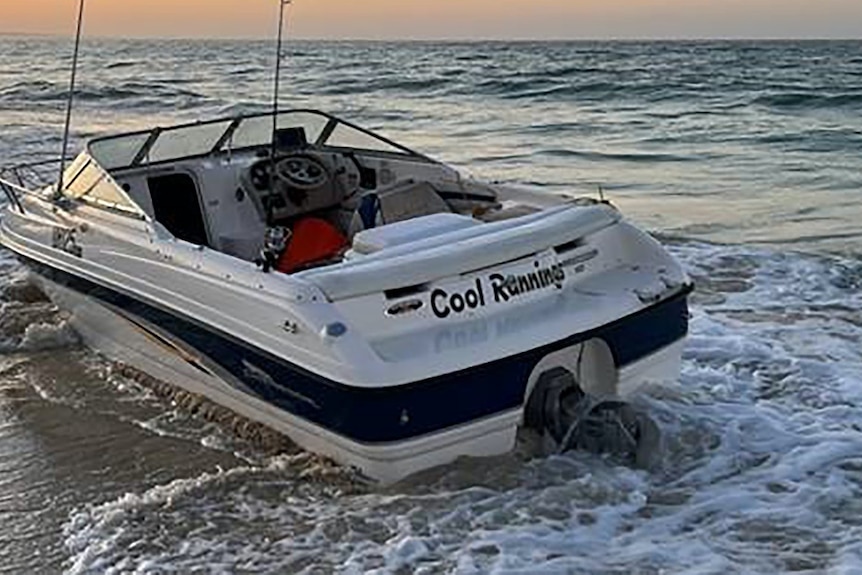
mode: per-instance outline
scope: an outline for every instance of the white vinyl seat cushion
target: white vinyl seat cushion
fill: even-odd
[[[356,234],[353,241],[353,252],[360,255],[367,255],[385,250],[389,248],[401,246],[440,235],[468,228],[482,224],[471,217],[449,213],[437,213],[394,223],[362,231]]]

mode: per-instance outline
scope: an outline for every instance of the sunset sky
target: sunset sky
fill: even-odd
[[[501,39],[664,38],[862,38],[862,0],[385,0],[295,0],[291,10],[291,34],[302,38],[437,39],[497,38]],[[149,37],[270,37],[273,32],[278,0],[87,0],[86,34],[94,36]],[[72,28],[77,0],[0,0],[0,33],[69,34]]]

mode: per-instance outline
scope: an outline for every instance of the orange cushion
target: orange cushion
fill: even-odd
[[[337,257],[349,244],[345,236],[332,224],[324,219],[310,217],[299,220],[293,227],[291,241],[277,264],[277,270],[284,273],[292,273],[313,263],[331,259]]]

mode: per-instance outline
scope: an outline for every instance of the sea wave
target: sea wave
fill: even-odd
[[[428,93],[446,87],[450,81],[446,78],[441,77],[421,78],[385,77],[372,79],[360,78],[346,78],[340,82],[322,86],[318,93],[326,95],[342,95],[375,93],[383,91],[388,92],[396,92],[423,94],[427,96]]]
[[[137,61],[116,61],[114,62],[110,62],[105,65],[105,69],[112,70],[123,68],[133,67],[141,63]]]
[[[179,88],[168,83],[152,82],[123,82],[117,84],[105,85],[84,84],[75,91],[76,99],[81,102],[102,102],[106,105],[151,101],[165,105],[181,101],[189,105],[201,105],[210,99],[206,96],[196,91]],[[29,80],[15,83],[0,90],[0,102],[20,102],[53,103],[65,102],[68,98],[68,88],[60,82],[53,82],[42,80]]]
[[[763,95],[752,100],[754,104],[782,109],[821,110],[838,109],[848,107],[856,108],[862,106],[862,93],[847,93],[828,95],[804,92],[790,92],[786,93]]]
[[[78,337],[68,320],[67,316],[50,303],[39,287],[32,282],[26,272],[13,268],[6,271],[0,286],[0,354],[31,353],[73,347],[80,343]]]
[[[661,163],[699,162],[709,158],[704,156],[661,153],[629,152],[612,152],[584,151],[565,149],[548,149],[535,152],[534,156],[542,156],[562,158],[576,158],[590,161],[603,162],[609,162]]]

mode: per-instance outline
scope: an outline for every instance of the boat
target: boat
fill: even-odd
[[[94,138],[76,158],[61,157],[58,181],[50,181],[57,164],[16,165],[0,170],[0,186],[8,199],[0,217],[0,242],[26,265],[49,297],[67,312],[82,341],[105,356],[281,433],[303,448],[357,469],[370,478],[387,484],[463,457],[494,456],[512,451],[520,427],[533,428],[568,446],[586,445],[600,436],[638,443],[638,419],[625,416],[625,400],[648,382],[674,382],[679,376],[692,281],[670,253],[606,201],[475,180],[445,164],[334,115],[310,109],[272,111]]]
[[[464,456],[490,456],[512,450],[519,426],[553,427],[553,413],[568,395],[624,399],[648,381],[676,381],[688,322],[687,300],[692,283],[675,259],[655,240],[624,219],[615,207],[597,200],[554,195],[468,179],[453,168],[319,110],[291,110],[278,113],[278,147],[272,156],[269,114],[252,115],[97,138],[66,168],[62,185],[27,186],[36,166],[6,168],[0,183],[8,198],[0,223],[0,241],[32,270],[47,294],[69,313],[84,342],[102,353],[286,435],[302,447],[358,468],[370,478],[390,482]],[[312,245],[325,231],[344,241],[285,271],[279,268],[289,250],[271,245],[279,230],[282,244],[309,243],[308,222]]]

